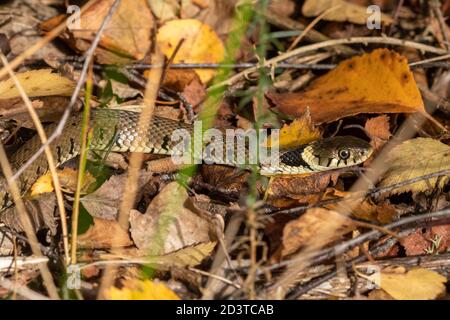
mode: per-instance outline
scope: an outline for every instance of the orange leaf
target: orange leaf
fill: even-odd
[[[298,116],[304,114],[309,106],[313,122],[317,124],[334,121],[346,117],[362,113],[407,113],[420,112],[425,113],[423,102],[412,73],[408,66],[407,59],[396,52],[385,49],[377,49],[371,53],[349,59],[342,62],[332,71],[314,81],[303,93],[286,93],[280,94],[268,93],[267,97],[282,112],[289,115]]]
[[[295,120],[287,126],[286,124],[280,129],[279,148],[290,148],[297,147],[304,144],[314,141],[320,138],[320,131],[312,125],[311,120],[311,115],[307,112],[300,118]],[[271,147],[271,139],[267,141],[267,147]]]

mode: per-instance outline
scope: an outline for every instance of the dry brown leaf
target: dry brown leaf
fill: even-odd
[[[157,280],[152,281],[150,280],[136,280],[134,279],[126,281],[121,289],[115,287],[111,287],[108,291],[107,296],[112,300],[180,300],[177,294],[167,287],[164,283]]]
[[[188,197],[186,190],[176,182],[172,182],[163,188],[159,194],[155,197],[147,209],[145,215],[133,209],[130,213],[131,236],[136,246],[140,249],[148,249],[151,255],[159,255],[169,253],[194,244],[211,241],[211,233],[215,230],[211,223],[200,215],[186,208],[184,205]]]
[[[113,244],[118,247],[124,247],[129,246],[133,244],[129,237],[128,232],[121,227],[117,221],[94,218],[94,224],[84,233],[77,238],[79,248],[99,249],[106,248],[111,248]]]
[[[405,237],[401,239],[401,244],[404,248],[407,256],[413,256],[422,255],[426,253],[433,254],[442,253],[447,251],[450,246],[450,225],[443,225],[439,226],[435,226],[428,228],[424,230],[421,228],[417,229],[412,233]]]
[[[433,271],[421,268],[413,269],[405,273],[389,272],[383,270],[380,274],[375,274],[367,278],[374,282],[378,281],[381,288],[394,298],[398,300],[432,300],[437,298],[445,292],[445,283],[447,282],[447,278]]]
[[[81,202],[91,216],[98,218],[112,220],[117,219],[119,207],[124,193],[124,188],[127,177],[124,173],[123,175],[113,176],[98,189],[96,191],[81,198]],[[141,190],[144,185],[151,179],[152,175],[141,169],[137,190]]]
[[[151,45],[151,39],[153,24],[153,16],[146,0],[122,0],[102,36],[96,54],[96,58],[100,63],[111,64],[123,62],[127,62],[130,58],[137,60],[143,59]],[[100,0],[91,5],[88,10],[81,15],[79,29],[71,29],[70,31],[75,39],[75,47],[79,50],[86,51],[112,5],[115,0]]]
[[[187,86],[191,83],[196,80],[200,80],[197,74],[192,69],[187,70],[183,69],[169,69],[164,76],[164,80],[163,84],[164,86],[177,92],[182,92],[185,88]],[[148,70],[144,72],[144,75],[148,77],[149,72]]]
[[[16,73],[16,76],[25,91],[29,97],[46,96],[60,95],[61,96],[70,96],[73,92],[75,85],[73,81],[69,79],[52,72],[52,69],[41,69],[39,70],[33,70],[20,73]],[[9,79],[0,82],[0,99],[8,99],[20,97],[20,93],[16,87],[13,80],[9,78]]]
[[[285,176],[272,178],[267,194],[267,203],[279,207],[279,208],[301,203],[306,204],[316,203],[321,197],[327,188],[331,185],[335,185],[340,173],[335,172],[327,172],[314,175],[296,176],[291,177]],[[294,200],[296,201],[287,201],[287,199]]]
[[[269,93],[265,96],[283,113],[298,117],[303,115],[309,107],[313,123],[317,124],[334,121],[342,118],[362,113],[407,113],[420,112],[425,113],[423,102],[412,73],[409,68],[407,58],[387,49],[377,49],[371,53],[349,59],[342,62],[336,68],[325,75],[315,80],[303,93]]]
[[[173,60],[174,63],[220,63],[224,58],[225,51],[223,43],[212,28],[198,20],[194,19],[179,19],[166,22],[158,31],[157,38],[158,46],[168,59],[171,57],[180,41],[185,39]],[[199,69],[194,69],[203,83],[207,83],[215,74],[217,70]]]
[[[434,173],[442,170],[446,170],[450,169],[450,148],[449,146],[431,138],[417,138],[406,141],[392,149],[388,156],[386,163],[389,163],[389,168],[379,185],[381,187],[392,185],[407,180]],[[434,189],[438,181],[438,177],[425,180],[403,186],[390,191],[390,194],[398,194],[411,191],[412,193],[423,192]],[[447,182],[450,176],[446,175],[439,179],[439,187],[443,187]]]
[[[351,219],[334,211],[318,208],[314,208],[306,211],[302,216],[295,220],[288,222],[283,231],[283,235],[281,255],[284,257],[295,252],[315,239],[318,235],[322,235],[323,237],[320,241],[320,246],[323,246],[336,240],[343,235],[355,228]],[[341,226],[338,230],[334,230],[334,225],[337,224]]]
[[[322,18],[323,20],[332,21],[348,21],[357,24],[366,24],[372,13],[367,13],[367,7],[351,3],[341,0],[306,0],[303,5],[302,10],[303,15],[307,17],[314,17],[318,16],[330,8],[339,6],[337,9],[329,13]],[[385,24],[390,24],[393,20],[389,15],[381,14],[381,22]]]
[[[366,120],[365,129],[371,140],[370,143],[374,150],[378,150],[382,148],[385,143],[389,140],[392,135],[389,128],[389,117],[384,115]]]
[[[341,191],[336,189],[329,189],[323,196],[322,200],[326,200],[342,198],[347,198],[348,207],[351,208],[351,212],[352,216],[362,219],[374,222],[387,223],[392,222],[397,216],[397,211],[394,206],[390,204],[385,202],[380,204],[376,204],[372,202],[370,198],[364,199],[362,202],[359,198],[352,201],[348,199],[352,197],[352,193],[350,192]],[[337,210],[339,207],[339,203],[325,205],[326,208],[332,210]]]

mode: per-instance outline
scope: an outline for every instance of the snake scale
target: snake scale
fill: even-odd
[[[139,131],[138,124],[140,113],[131,111],[112,109],[97,109],[92,111],[90,126],[94,131],[90,148],[93,150],[102,151],[108,150],[116,152],[139,152],[166,155],[174,155],[176,142],[171,139],[174,130],[183,129],[190,133],[194,130],[191,125],[170,119],[154,116],[145,131]],[[262,175],[311,173],[356,165],[365,161],[372,154],[372,149],[368,143],[363,140],[349,136],[328,138],[310,143],[294,149],[281,152],[277,166],[265,165],[258,166]],[[77,156],[80,150],[81,113],[71,117],[65,126],[63,132],[50,146],[57,165],[61,164]],[[23,172],[18,182],[20,190],[25,193],[37,179],[48,171],[48,165],[44,153]],[[41,146],[41,142],[38,136],[34,136],[29,140],[9,158],[13,171],[22,166]],[[0,178],[0,212],[12,204],[12,198],[7,189],[5,178]],[[235,159],[213,159],[214,163],[236,166]],[[53,132],[56,126],[54,123],[46,128],[47,135]],[[238,154],[244,150],[237,150]]]

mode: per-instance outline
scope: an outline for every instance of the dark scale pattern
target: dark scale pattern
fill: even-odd
[[[302,154],[304,150],[304,146],[296,149],[288,151],[280,155],[280,163],[283,164],[290,166],[297,167],[303,167],[307,170],[311,170],[312,172],[312,169],[308,163],[304,161],[303,157],[302,159]]]

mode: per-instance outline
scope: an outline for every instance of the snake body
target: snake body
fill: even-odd
[[[189,124],[161,117],[155,116],[145,130],[140,130],[138,125],[140,113],[131,111],[112,109],[97,109],[92,111],[90,126],[93,131],[92,141],[90,148],[97,151],[130,152],[139,152],[166,155],[173,155],[181,152],[176,147],[180,143],[172,139],[173,131],[181,129],[192,135],[194,128]],[[295,149],[280,152],[278,165],[264,164],[259,165],[260,173],[264,175],[312,173],[361,164],[372,154],[372,149],[368,143],[363,140],[349,136],[328,138],[310,143]],[[50,146],[57,166],[77,156],[80,151],[81,113],[71,117],[65,126],[63,132]],[[25,193],[37,179],[48,171],[48,164],[45,156],[41,154],[24,172],[18,182],[20,190]],[[38,136],[34,136],[10,157],[10,161],[14,171],[21,166],[41,147],[41,142]],[[0,177],[0,211],[11,204],[11,197],[7,189],[6,181]],[[228,165],[237,166],[236,157],[219,158],[209,154],[209,162]],[[47,135],[52,133],[57,125],[51,125],[46,128]],[[236,149],[237,154],[248,153],[247,149]],[[206,152],[207,146],[202,152]]]

